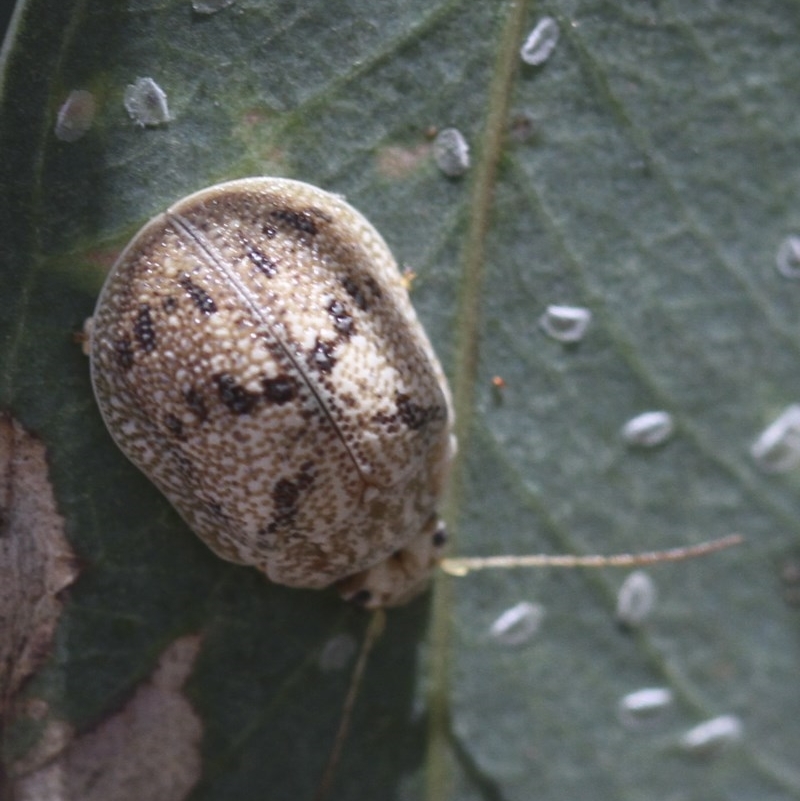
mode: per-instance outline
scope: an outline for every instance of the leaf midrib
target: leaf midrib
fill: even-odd
[[[497,53],[488,90],[489,99],[482,140],[479,145],[470,187],[468,226],[461,253],[461,272],[460,291],[456,307],[456,327],[454,340],[457,344],[453,364],[453,395],[455,414],[455,432],[460,446],[443,507],[443,514],[451,533],[455,533],[463,489],[463,459],[468,450],[468,437],[472,424],[477,363],[481,298],[485,269],[486,237],[491,217],[497,169],[503,150],[511,92],[519,61],[518,50],[528,15],[526,3],[510,1],[497,17],[501,23],[497,44]],[[452,595],[448,578],[440,575],[435,582],[430,631],[431,652],[430,677],[427,705],[429,718],[427,757],[426,798],[432,801],[448,797],[450,784],[448,755],[450,738],[449,681],[449,631],[452,618]]]

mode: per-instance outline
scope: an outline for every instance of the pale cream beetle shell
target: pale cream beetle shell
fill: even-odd
[[[251,178],[220,184],[190,195],[147,223],[121,254],[105,282],[94,313],[89,344],[93,388],[105,423],[120,448],[162,491],[194,531],[223,559],[257,567],[274,582],[317,589],[338,582],[341,594],[370,607],[401,604],[424,588],[444,539],[437,509],[455,449],[450,395],[444,374],[412,307],[395,262],[385,242],[369,222],[341,198],[302,182],[276,178]]]

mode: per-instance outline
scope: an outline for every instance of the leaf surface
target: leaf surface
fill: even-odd
[[[415,269],[413,299],[454,387],[460,439],[459,467],[445,506],[457,553],[631,552],[685,544],[740,531],[747,545],[703,560],[651,569],[659,600],[644,627],[626,631],[614,621],[615,595],[625,575],[612,571],[517,571],[438,580],[435,593],[394,612],[372,656],[333,793],[335,798],[474,799],[800,798],[800,699],[798,471],[765,475],[748,454],[755,437],[785,406],[800,399],[799,287],[774,269],[779,243],[800,228],[797,92],[800,15],[789,0],[752,4],[565,2],[560,3],[240,1],[210,17],[193,14],[188,0],[27,1],[18,10],[4,47],[1,102],[0,404],[45,441],[60,510],[83,571],[68,598],[51,661],[27,692],[48,701],[49,715],[85,732],[130,700],[170,643],[188,632],[202,635],[201,651],[185,690],[203,723],[202,770],[192,800],[311,798],[337,726],[349,671],[320,669],[318,657],[332,636],[361,637],[366,621],[332,595],[271,587],[256,572],[216,560],[111,443],[94,406],[85,358],[73,341],[116,254],[143,222],[185,194],[220,180],[262,173],[295,177],[346,195],[383,233],[400,263]],[[742,718],[740,744],[704,758],[680,752],[675,741],[692,725],[723,713]],[[171,119],[165,127],[137,128],[122,107],[125,86],[150,75],[168,95]],[[523,646],[501,645],[487,634],[492,620],[522,599],[544,605],[541,630]],[[472,167],[462,179],[447,179],[434,166],[427,129],[458,126],[471,145]],[[653,450],[627,448],[618,434],[627,418],[654,408],[670,411],[678,427],[671,441]],[[621,696],[645,686],[668,686],[676,699],[665,717],[633,730],[616,715]],[[545,336],[537,321],[548,304],[586,306],[594,315],[584,341],[568,347]],[[73,88],[92,91],[98,110],[89,133],[71,144],[53,135],[58,109]],[[517,49],[545,12],[560,25],[559,44],[545,65],[524,65]],[[3,746],[9,764],[21,745],[13,727]]]

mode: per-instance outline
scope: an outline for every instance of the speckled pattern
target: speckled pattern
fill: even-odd
[[[106,425],[120,448],[164,493],[195,532],[223,559],[258,567],[274,582],[317,589],[339,581],[342,594],[369,607],[402,603],[424,586],[445,537],[436,510],[455,449],[449,391],[441,367],[415,314],[390,251],[371,223],[339,197],[303,183],[277,178],[252,178],[217,185],[185,198],[145,225],[119,257],[100,294],[92,323],[90,344],[92,384]]]

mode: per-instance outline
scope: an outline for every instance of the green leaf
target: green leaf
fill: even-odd
[[[267,584],[256,572],[217,560],[114,447],[94,406],[85,358],[74,341],[114,256],[143,222],[183,195],[217,181],[252,174],[290,175],[343,194],[381,229],[397,258],[417,272],[412,297],[452,381],[458,414],[459,464],[445,510],[458,554],[611,552],[672,547],[741,531],[746,545],[702,560],[651,568],[660,596],[650,619],[634,631],[614,623],[619,571],[511,571],[438,579],[436,592],[392,613],[371,658],[333,791],[333,798],[474,799],[800,798],[799,472],[764,474],[750,456],[751,442],[785,406],[800,399],[800,286],[774,269],[779,244],[800,227],[799,15],[795,3],[454,2],[351,2],[242,0],[212,16],[193,15],[189,0],[28,0],[19,7],[4,48],[1,109],[0,404],[46,443],[60,511],[83,570],[68,599],[50,662],[26,690],[48,702],[48,718],[90,731],[129,702],[170,642],[189,632],[202,635],[200,654],[185,688],[203,727],[202,772],[191,799],[311,799],[337,727],[349,671],[319,669],[319,654],[334,635],[362,636],[367,619],[328,593],[293,591]],[[705,757],[682,752],[675,742],[691,726],[720,714],[736,714],[744,725],[740,743]],[[167,93],[172,120],[162,127],[137,128],[122,107],[125,86],[150,75]],[[472,168],[461,180],[443,177],[432,162],[427,128],[457,126],[471,144]],[[502,645],[487,634],[492,620],[522,599],[543,604],[546,613],[538,634],[520,646]],[[667,715],[639,729],[625,726],[616,712],[621,696],[647,685],[670,687],[676,698]],[[652,408],[668,410],[677,422],[674,438],[655,449],[628,449],[618,433],[625,420]],[[589,307],[594,317],[583,342],[568,347],[544,336],[537,319],[551,303]],[[70,90],[91,90],[98,106],[92,129],[74,143],[54,137],[56,114]],[[561,38],[551,58],[538,68],[521,63],[518,47],[544,13],[557,19]],[[9,763],[24,745],[21,727],[8,728],[3,746]]]

